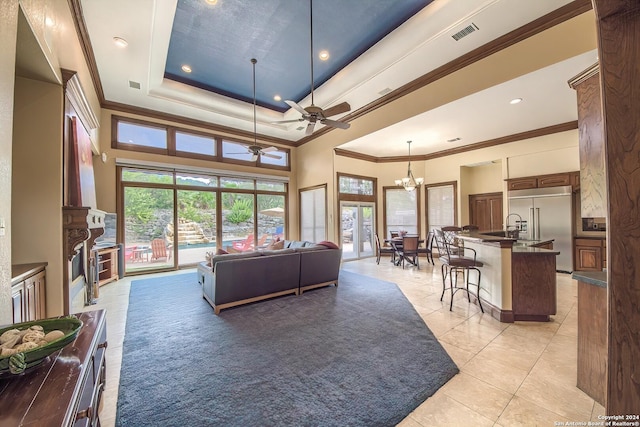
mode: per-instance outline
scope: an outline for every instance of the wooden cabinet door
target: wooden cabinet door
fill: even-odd
[[[537,188],[537,179],[534,177],[525,177],[527,178],[508,179],[508,189],[511,190],[529,189],[533,188]]]
[[[575,269],[581,271],[602,271],[602,244],[601,240],[595,239],[576,239],[575,250]]]
[[[478,226],[480,231],[502,230],[503,202],[502,193],[487,193],[485,194],[479,194],[469,195],[469,208],[470,216],[469,223]]]
[[[25,309],[26,321],[30,321],[37,320],[37,298],[36,291],[37,293],[36,282],[35,277],[30,277],[25,280],[25,290],[24,294],[25,302]]]
[[[12,301],[13,323],[18,323],[26,321],[25,308],[24,282],[20,282],[20,283],[12,287]]]
[[[498,193],[500,194],[489,198],[489,202],[491,215],[491,230],[500,230],[504,229],[503,224],[504,217],[503,210],[503,198],[502,193]]]
[[[547,175],[537,178],[538,188],[552,187],[557,186],[566,186],[571,185],[571,175],[568,173],[561,174]]]
[[[44,271],[42,271],[34,276],[36,305],[35,310],[35,320],[44,319],[47,317],[46,314],[46,275]]]

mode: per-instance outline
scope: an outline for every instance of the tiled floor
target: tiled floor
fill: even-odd
[[[586,422],[604,414],[604,408],[576,387],[577,284],[566,274],[558,274],[557,314],[549,323],[518,322],[511,324],[501,323],[469,304],[462,293],[455,295],[453,312],[449,311],[447,295],[444,302],[440,302],[441,280],[439,263],[434,267],[421,259],[421,269],[396,267],[383,258],[379,266],[371,259],[343,263],[343,269],[397,283],[458,366],[461,372],[414,411],[399,425],[403,427],[448,426],[554,426],[554,422]],[[100,417],[102,426],[114,426],[122,349],[128,304],[130,277],[101,287],[98,303],[85,309],[107,309],[108,347],[107,352],[107,380]],[[179,274],[185,271],[162,274]]]

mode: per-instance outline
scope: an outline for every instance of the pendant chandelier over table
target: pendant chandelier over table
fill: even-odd
[[[416,187],[420,185],[424,182],[424,178],[420,177],[419,178],[415,178],[412,172],[411,168],[411,164],[410,155],[411,157],[410,146],[412,141],[407,141],[409,148],[409,159],[408,163],[407,174],[404,178],[395,180],[395,184],[403,187],[408,191],[413,191]]]

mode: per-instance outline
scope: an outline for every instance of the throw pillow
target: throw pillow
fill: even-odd
[[[273,242],[266,247],[265,249],[268,250],[275,250],[284,249],[284,240],[280,240]]]
[[[218,248],[216,252],[216,255],[220,255],[227,254],[230,253],[225,250],[221,248]]]
[[[339,249],[339,246],[338,246],[334,243],[330,241],[322,241],[317,244],[320,245],[321,245],[331,249]]]

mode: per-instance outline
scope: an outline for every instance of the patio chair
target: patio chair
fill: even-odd
[[[269,237],[269,234],[263,234],[258,241],[257,246],[255,247],[260,248],[266,246],[266,242]]]
[[[249,234],[245,240],[235,241],[232,244],[232,248],[238,251],[247,251],[253,249],[254,245],[254,234]]]
[[[171,254],[171,251],[167,251],[167,246],[165,240],[160,238],[151,240],[151,245],[152,252],[151,257],[151,261],[160,261],[162,258],[169,262]]]

